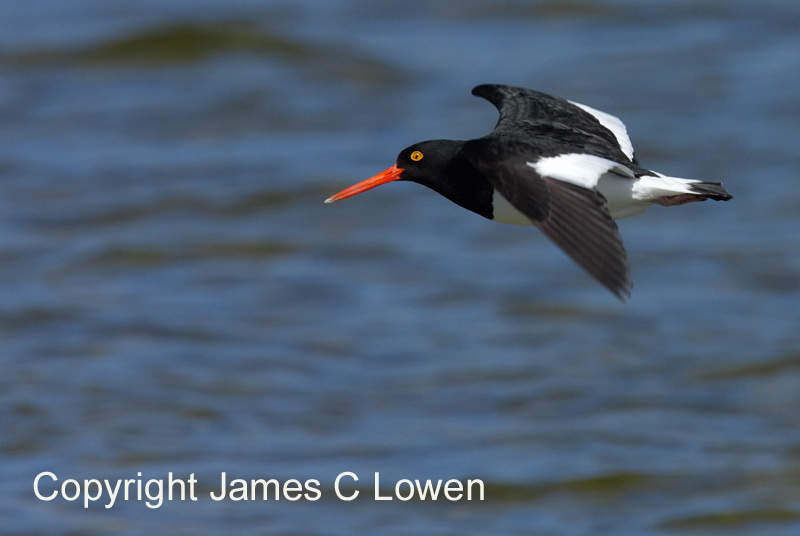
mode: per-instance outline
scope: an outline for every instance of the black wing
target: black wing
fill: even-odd
[[[556,179],[540,175],[528,162],[537,160],[535,155],[525,155],[530,150],[523,144],[511,144],[505,136],[495,137],[488,137],[470,141],[464,145],[463,154],[513,206],[529,218],[557,245],[591,275],[621,299],[629,296],[631,287],[630,271],[624,246],[616,224],[608,211],[605,198],[595,189],[589,189]]]
[[[581,139],[580,152],[600,156],[628,166],[635,161],[633,150],[624,125],[619,119],[603,112],[589,108],[551,95],[523,88],[491,84],[474,87],[472,94],[486,99],[498,109],[500,117],[494,131],[498,133],[515,133],[524,134],[532,129],[539,132],[544,129]],[[558,147],[553,147],[556,152],[564,152]],[[552,156],[547,153],[541,156]]]

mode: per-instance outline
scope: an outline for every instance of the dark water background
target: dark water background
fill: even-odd
[[[0,13],[0,528],[3,534],[275,534],[798,535],[800,526],[800,3],[788,1],[366,1],[201,1],[9,0]],[[522,85],[579,101],[624,118],[642,164],[670,175],[722,180],[736,200],[663,209],[620,223],[633,269],[634,294],[623,306],[534,230],[490,223],[414,184],[393,184],[335,205],[323,205],[324,198],[391,165],[399,149],[422,139],[478,137],[494,127],[496,111],[469,91],[485,81]],[[43,470],[64,479],[196,476],[203,485],[198,503],[173,501],[151,510],[141,501],[118,501],[114,507],[35,499],[32,479]],[[223,470],[232,478],[319,479],[322,501],[213,502],[207,496]],[[379,470],[385,495],[400,478],[481,478],[486,484],[485,502],[373,501],[370,485]],[[332,480],[344,470],[359,474],[362,496],[352,503],[335,499]]]

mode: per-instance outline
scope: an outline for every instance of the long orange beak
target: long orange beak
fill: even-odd
[[[386,183],[399,179],[404,170],[395,165],[382,172],[370,178],[352,186],[326,199],[324,203],[332,203],[350,197]]]

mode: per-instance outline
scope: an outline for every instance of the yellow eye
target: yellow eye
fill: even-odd
[[[419,151],[415,151],[411,153],[410,157],[412,161],[418,161],[422,159],[423,158],[423,154]]]

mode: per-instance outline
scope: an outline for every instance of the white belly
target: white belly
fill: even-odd
[[[493,195],[493,221],[497,222],[517,225],[530,226],[535,224],[530,219],[512,205],[496,188]]]
[[[649,200],[641,199],[637,191],[637,186],[638,180],[627,177],[622,177],[614,173],[606,173],[600,177],[596,187],[599,191],[606,199],[609,211],[613,219],[620,219],[638,215],[644,213],[651,204]]]

